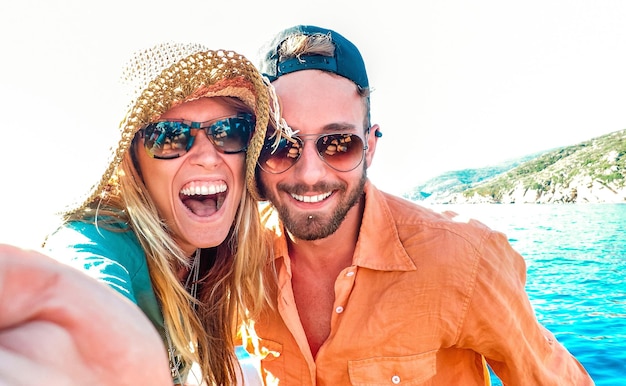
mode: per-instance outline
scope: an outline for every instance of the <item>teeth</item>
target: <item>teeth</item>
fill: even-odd
[[[192,182],[181,190],[181,194],[189,196],[196,195],[213,195],[227,191],[227,185],[224,183],[217,183],[219,184],[211,183],[196,183]]]
[[[292,194],[292,197],[296,200],[307,203],[316,203],[322,201],[327,198],[331,195],[331,192],[321,194],[312,196],[308,196]]]

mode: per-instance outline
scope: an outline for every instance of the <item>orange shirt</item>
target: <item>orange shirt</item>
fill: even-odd
[[[274,255],[278,277],[278,287],[271,293],[277,304],[276,311],[268,310],[256,321],[256,329],[265,358],[261,361],[267,384],[292,385],[485,385],[482,355],[506,385],[592,385],[592,381],[583,367],[536,319],[525,290],[526,267],[523,258],[513,250],[505,236],[474,220],[467,222],[455,221],[453,214],[439,214],[410,202],[378,191],[369,181],[366,186],[366,203],[360,234],[351,265],[343,270],[335,281],[335,301],[330,334],[314,360],[298,315],[291,286],[291,271],[286,240],[277,232]]]

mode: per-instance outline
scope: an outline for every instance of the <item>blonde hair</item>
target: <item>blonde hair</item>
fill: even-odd
[[[187,366],[198,362],[205,383],[211,385],[236,384],[238,365],[234,351],[234,340],[239,328],[251,330],[251,321],[260,311],[260,307],[267,302],[263,272],[270,257],[269,240],[261,228],[254,181],[254,168],[268,125],[274,127],[277,119],[270,117],[272,91],[253,65],[244,57],[232,51],[212,51],[198,45],[184,45],[167,43],[138,53],[129,66],[128,80],[137,78],[137,86],[120,127],[120,141],[108,167],[83,201],[71,206],[62,216],[63,222],[82,221],[117,232],[134,231],[144,251],[153,288],[161,307],[166,331],[175,349]],[[181,282],[177,272],[190,266],[189,259],[175,241],[148,192],[134,158],[136,151],[143,150],[135,137],[141,127],[176,104],[201,97],[217,98],[240,112],[253,112],[256,118],[255,130],[246,155],[246,186],[232,227],[226,239],[218,247],[202,250],[197,299],[192,296]],[[215,252],[214,260],[210,267],[206,265],[206,255]],[[128,226],[120,230],[120,223]]]
[[[175,348],[186,363],[199,363],[205,381],[209,384],[223,385],[236,383],[236,368],[233,360],[234,339],[240,323],[247,329],[252,318],[257,315],[265,298],[263,271],[268,260],[268,248],[269,242],[261,228],[257,203],[246,188],[243,193],[233,227],[226,240],[216,248],[215,264],[204,272],[199,287],[198,299],[193,299],[176,274],[180,267],[189,267],[189,259],[176,243],[162,220],[152,199],[148,193],[140,173],[133,161],[133,153],[142,150],[140,141],[134,141],[129,152],[125,154],[116,174],[119,190],[108,195],[104,200],[98,199],[82,211],[70,213],[64,221],[95,221],[96,225],[114,229],[107,226],[113,222],[127,223],[137,236],[146,255],[148,267],[155,293],[161,305],[164,321]],[[233,106],[242,106],[242,103],[230,102]],[[220,99],[236,101],[230,98],[214,97]]]

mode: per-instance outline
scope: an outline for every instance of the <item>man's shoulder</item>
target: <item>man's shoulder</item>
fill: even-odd
[[[449,243],[461,243],[472,248],[478,248],[488,238],[498,233],[476,219],[468,218],[450,210],[437,210],[395,195],[378,190],[372,190],[369,198],[373,198],[381,202],[375,205],[380,207],[380,213],[385,213],[391,220],[398,233],[399,238],[403,244],[408,240],[425,239],[444,239]]]
[[[395,232],[394,239],[400,241],[396,243],[421,271],[438,272],[466,271],[467,277],[474,277],[479,271],[472,268],[481,265],[481,274],[491,275],[485,272],[497,269],[513,269],[517,272],[523,272],[525,267],[523,258],[513,249],[506,236],[501,232],[494,230],[477,220],[460,215],[450,210],[438,210],[426,207],[394,195],[378,191],[366,198],[378,197],[377,205],[379,213],[385,213],[390,219],[383,225],[384,221],[369,221],[370,226],[375,229],[368,229],[368,235],[378,235],[384,232]],[[393,243],[387,242],[383,248],[389,248]]]

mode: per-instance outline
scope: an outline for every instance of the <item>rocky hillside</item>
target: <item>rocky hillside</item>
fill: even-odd
[[[414,188],[411,192],[405,195],[407,199],[437,203],[626,203],[626,129],[586,141],[579,144],[532,155],[496,166],[477,169],[471,169],[446,173]]]

